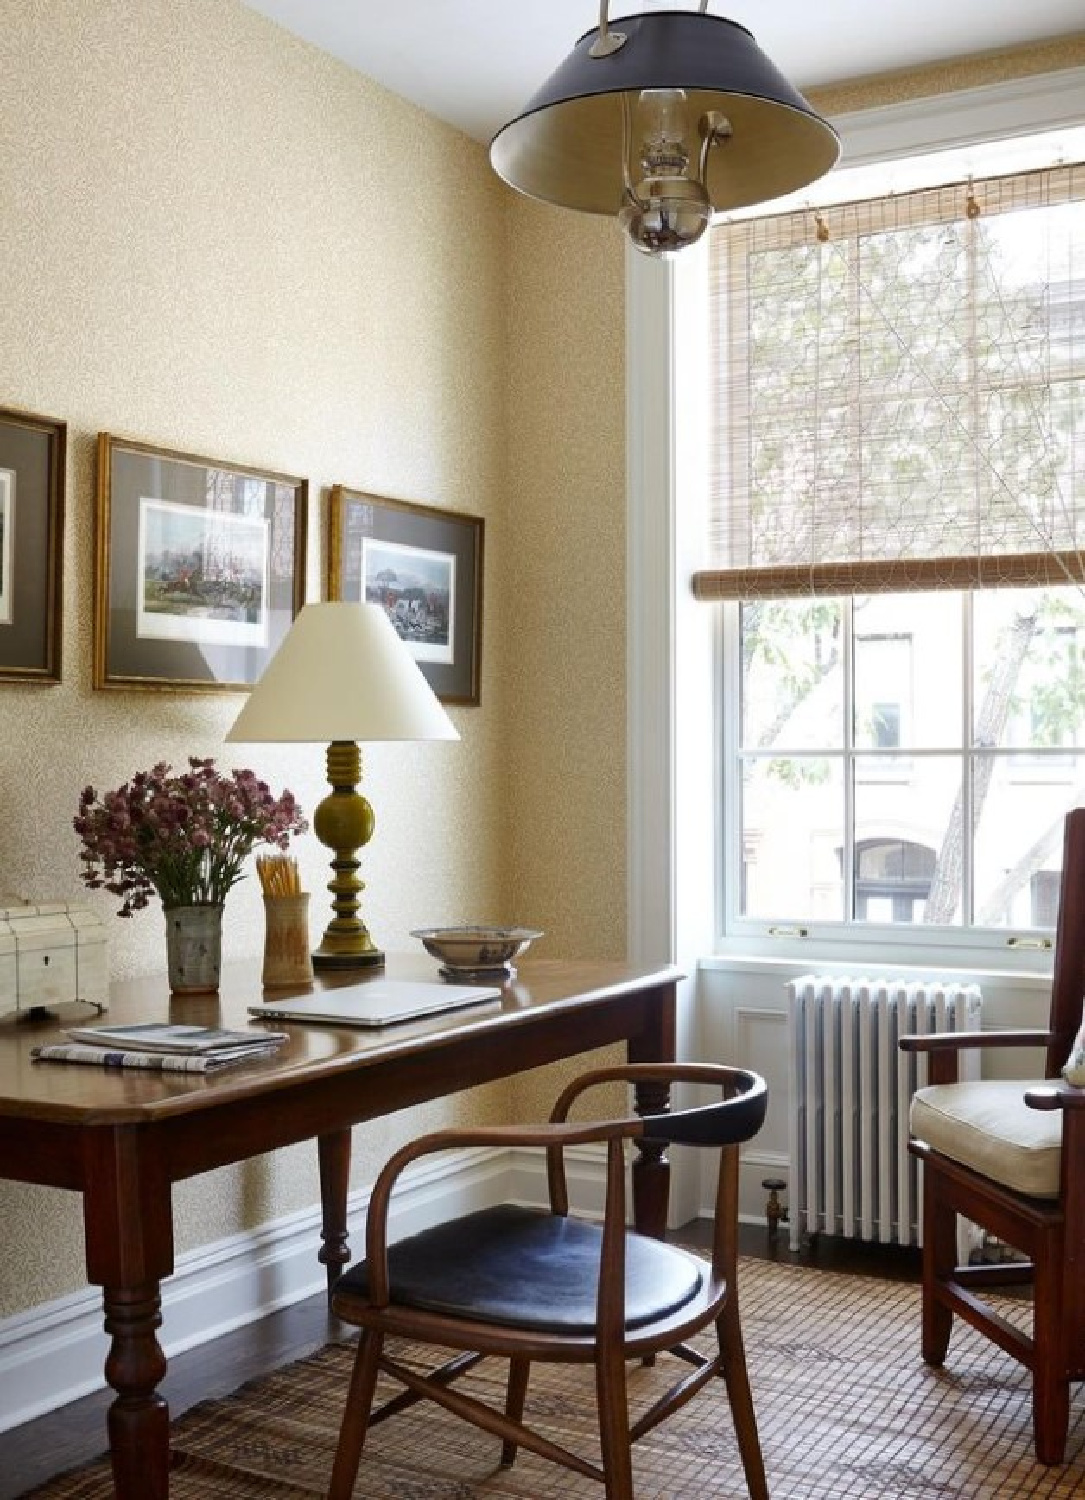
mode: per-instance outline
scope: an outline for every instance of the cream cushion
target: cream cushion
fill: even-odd
[[[1073,1086],[1080,1086],[1085,1085],[1085,1016],[1072,1045],[1070,1054],[1062,1070],[1063,1075]]]
[[[1035,1110],[1024,1103],[1025,1090],[1039,1084],[1041,1080],[988,1080],[930,1086],[916,1091],[910,1110],[910,1133],[944,1155],[1017,1192],[1040,1198],[1058,1198],[1059,1188],[1062,1119],[1061,1110]]]

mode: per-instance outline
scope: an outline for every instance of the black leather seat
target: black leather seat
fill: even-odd
[[[603,1237],[602,1225],[512,1205],[499,1205],[441,1225],[388,1247],[389,1282],[395,1302],[450,1315],[568,1335],[593,1331],[597,1312],[597,1285]],[[641,1235],[627,1238],[625,1277],[625,1327],[638,1328],[689,1303],[703,1284],[698,1258]],[[366,1262],[340,1279],[336,1294],[369,1298],[368,1268]]]

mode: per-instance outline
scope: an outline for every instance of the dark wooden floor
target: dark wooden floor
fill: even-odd
[[[318,1295],[172,1359],[162,1389],[173,1417],[202,1400],[225,1395],[247,1381],[316,1350],[341,1327],[330,1318],[324,1298]],[[16,1500],[47,1480],[105,1451],[105,1417],[113,1394],[103,1390],[0,1435],[0,1500]],[[919,1280],[919,1252],[893,1247],[870,1246],[823,1238],[809,1242],[797,1255],[789,1252],[786,1225],[773,1242],[763,1228],[742,1225],[740,1246],[743,1253],[830,1269],[909,1280]],[[704,1243],[708,1221],[699,1221],[681,1232],[683,1243]]]

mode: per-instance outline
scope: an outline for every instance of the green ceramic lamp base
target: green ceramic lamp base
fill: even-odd
[[[312,953],[313,968],[342,970],[359,967],[375,967],[384,965],[384,954],[374,944],[364,923],[358,915],[359,898],[365,884],[358,877],[357,851],[367,844],[372,835],[375,819],[370,803],[356,790],[362,773],[359,747],[353,741],[334,741],[327,750],[327,774],[333,790],[315,810],[313,825],[318,838],[333,851],[333,877],[328,887],[333,897],[334,917],[326,929],[320,946]]]
[[[338,970],[362,967],[382,967],[385,962],[385,953],[375,948],[358,953],[344,952],[327,952],[322,947],[313,951],[311,956],[314,968],[328,970]]]

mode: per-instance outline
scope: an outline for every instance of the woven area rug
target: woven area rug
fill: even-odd
[[[1067,1465],[1052,1471],[1033,1462],[1028,1380],[1016,1364],[958,1321],[944,1371],[929,1371],[919,1357],[919,1291],[912,1285],[744,1259],[739,1280],[747,1354],[771,1494],[775,1500],[939,1500],[943,1497],[1066,1500],[1085,1491],[1085,1396],[1074,1401]],[[231,1397],[199,1406],[175,1423],[171,1500],[294,1500],[321,1495],[327,1482],[352,1358],[349,1345],[330,1345],[311,1357],[243,1387]],[[601,1500],[602,1487],[522,1452],[508,1472],[497,1469],[498,1442],[425,1403],[371,1431],[354,1495],[379,1500]],[[636,1446],[634,1463],[637,1500],[699,1500],[747,1495],[722,1382],[715,1384]],[[536,1365],[527,1397],[534,1421],[563,1444],[593,1450],[592,1374]],[[100,1462],[34,1491],[36,1500],[111,1500],[109,1469]],[[653,1369],[631,1368],[630,1384],[636,1406],[646,1403],[675,1365],[668,1359]],[[503,1365],[487,1360],[463,1383],[492,1399],[502,1397]],[[425,1351],[411,1346],[406,1356],[424,1359]],[[1028,1318],[1028,1308],[1017,1304],[1013,1316]]]

